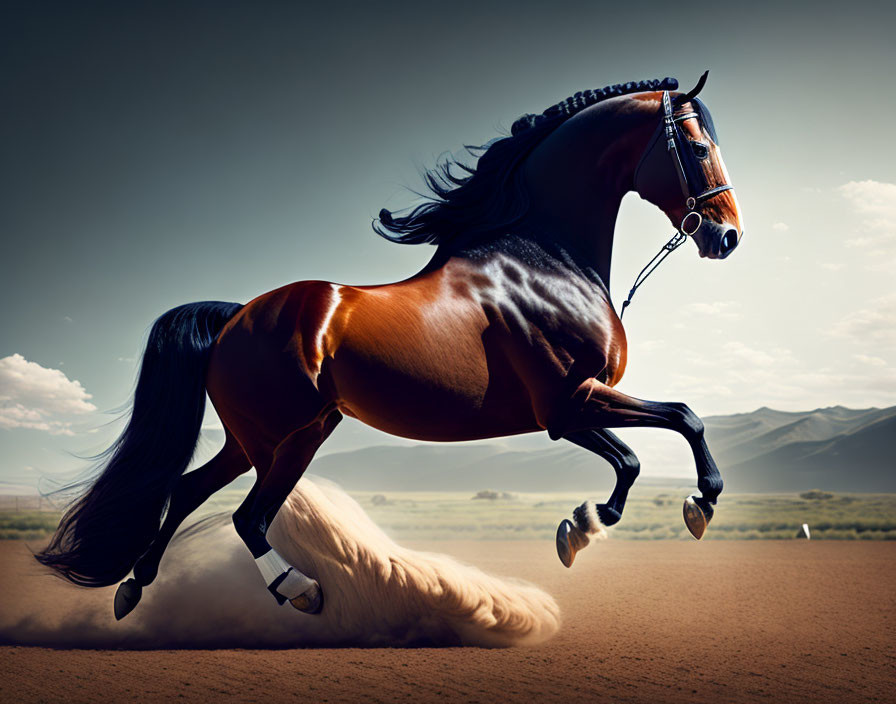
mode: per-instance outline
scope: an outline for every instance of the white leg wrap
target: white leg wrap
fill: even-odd
[[[262,575],[266,585],[270,586],[274,581],[286,572],[287,576],[277,585],[276,591],[288,599],[292,599],[306,592],[314,581],[287,563],[275,550],[272,549],[255,560],[257,566]]]
[[[291,568],[286,577],[276,588],[277,591],[288,599],[293,599],[307,592],[316,582],[294,568]]]
[[[584,511],[585,518],[587,525],[582,527],[589,536],[593,536],[604,532],[604,527],[600,520],[597,512],[595,503],[589,500],[584,502],[580,508]]]
[[[267,552],[255,560],[257,566],[262,575],[266,585],[270,585],[278,577],[292,567],[274,550],[272,549]]]

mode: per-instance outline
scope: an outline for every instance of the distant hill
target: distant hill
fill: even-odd
[[[707,440],[725,478],[727,490],[735,492],[792,492],[815,488],[844,492],[896,492],[896,407],[885,409],[850,409],[839,406],[804,412],[783,412],[763,407],[751,413],[706,417]],[[606,490],[613,486],[613,472],[602,471],[601,460],[569,443],[557,442],[546,448],[510,450],[500,444],[454,445],[378,446],[323,456],[314,461],[310,471],[355,490],[470,490],[493,489],[525,492]],[[669,483],[682,484],[682,478],[668,479]]]
[[[803,412],[785,412],[763,407],[751,413],[706,417],[707,439],[730,492],[794,492],[816,488],[837,492],[896,492],[896,408],[851,409],[838,406]],[[351,491],[478,491],[486,489],[515,492],[540,492],[559,491],[604,493],[610,491],[616,479],[608,464],[586,451],[567,442],[550,442],[544,434],[533,434],[472,444],[412,443],[380,434],[364,434],[369,430],[357,423],[354,450],[319,455],[309,469],[309,473],[332,479]],[[664,462],[671,464],[669,474],[681,473],[680,454],[673,463],[665,459],[665,447],[660,440],[647,438],[631,443],[635,451],[642,453],[653,474],[665,473]],[[41,474],[33,470],[3,473],[0,493],[17,494],[38,484]],[[205,430],[198,454],[201,461],[212,456],[223,441],[223,431]],[[693,485],[697,481],[695,472],[688,478],[641,477],[638,484]],[[237,481],[248,489],[253,480],[247,475]],[[53,488],[52,481],[40,480],[41,489]],[[362,446],[366,442],[392,442],[396,443]]]
[[[764,408],[749,414],[706,418],[707,438],[723,469],[728,487],[734,491],[798,491],[811,487],[837,491],[874,492],[895,492],[896,485],[896,408],[856,410],[838,406],[801,413],[785,413]]]
[[[851,409],[839,406],[804,412],[783,412],[764,407],[751,413],[706,417],[704,421],[715,450],[726,452],[730,461],[737,458],[745,459],[797,442],[808,442],[829,439],[838,435],[851,433],[882,419],[896,416],[896,407],[885,409]]]
[[[611,490],[615,480],[611,470],[601,466],[601,460],[569,443],[562,442],[545,449],[520,450],[508,449],[500,444],[450,445],[381,446],[327,455],[315,460],[310,469],[310,473],[332,479],[348,489],[375,491],[444,491],[496,489],[504,491],[537,492],[575,490]]]

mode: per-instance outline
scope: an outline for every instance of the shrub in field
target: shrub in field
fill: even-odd
[[[821,491],[822,490],[814,489],[800,494],[800,498],[807,500],[828,500],[834,498],[834,494]]]
[[[507,492],[499,492],[491,490],[482,490],[472,497],[473,500],[489,500],[493,501],[498,500],[510,500],[515,499],[513,495]]]

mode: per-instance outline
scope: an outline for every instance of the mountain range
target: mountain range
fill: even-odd
[[[837,406],[802,412],[785,412],[763,407],[754,412],[704,418],[707,441],[723,475],[727,492],[792,492],[816,489],[840,492],[896,492],[896,408],[854,409]],[[342,437],[353,449],[319,454],[310,467],[308,473],[334,480],[350,491],[478,491],[486,489],[511,492],[591,491],[604,493],[611,490],[616,478],[607,463],[569,442],[551,442],[544,433],[469,443],[415,443],[377,433],[356,422]],[[652,476],[641,476],[638,484],[695,485],[696,478],[689,452],[681,439],[666,431],[648,431],[656,434],[638,437],[632,444]],[[32,490],[41,478],[37,471],[21,472],[0,476],[0,494],[14,494]],[[199,454],[200,462],[211,455],[223,441],[223,430],[204,429]],[[236,481],[251,487],[251,474]]]
[[[837,406],[805,412],[783,412],[764,407],[749,413],[704,418],[707,441],[723,474],[728,492],[794,492],[815,488],[844,492],[896,492],[896,407],[884,409],[853,409]],[[490,489],[522,492],[600,490],[611,489],[615,477],[603,461],[569,443],[559,442],[543,447],[513,449],[499,443],[452,445],[377,446],[326,455],[314,461],[309,472],[338,482],[348,489],[429,491]],[[665,483],[683,484],[688,481],[676,476]],[[652,476],[645,480],[657,484],[663,480]]]
[[[761,408],[752,413],[706,418],[707,439],[725,473],[726,482],[732,491],[792,491],[819,488],[835,491],[874,492],[896,492],[896,407],[881,409],[852,409],[836,406],[802,413],[790,413]]]

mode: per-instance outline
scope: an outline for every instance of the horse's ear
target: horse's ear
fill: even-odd
[[[696,86],[692,90],[685,94],[680,96],[676,96],[673,101],[677,105],[679,105],[688,102],[699,94],[705,85],[708,77],[709,70],[706,70],[701,76]]]

